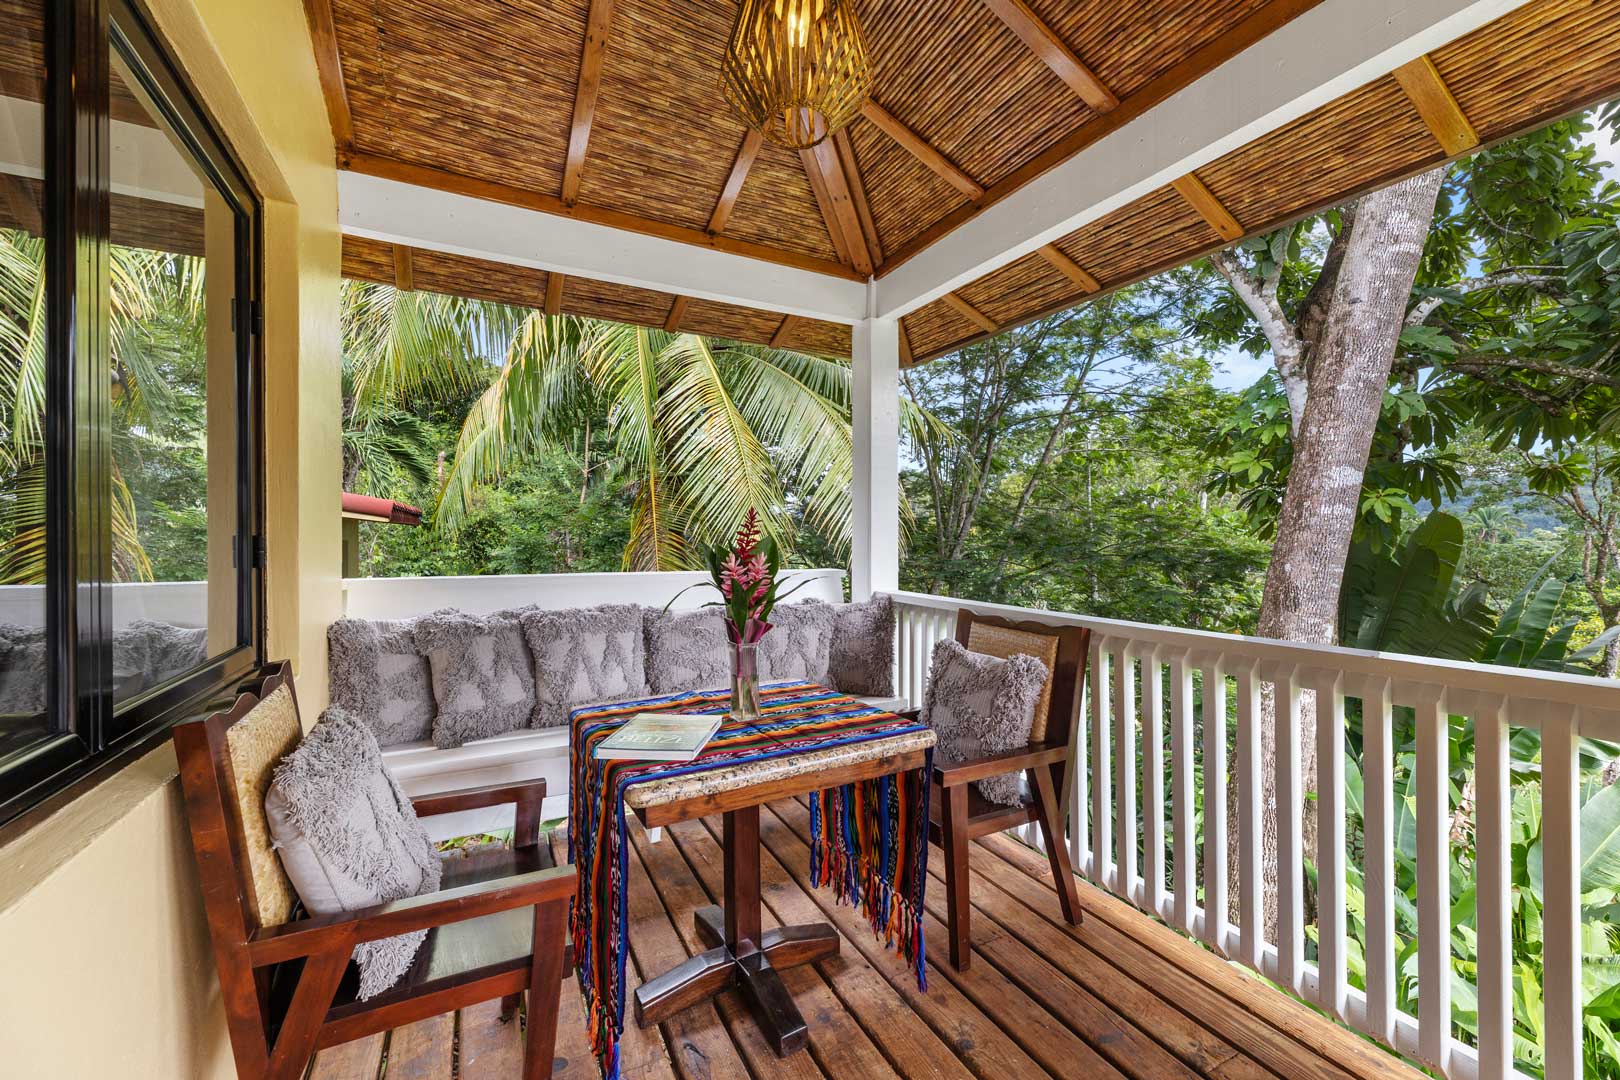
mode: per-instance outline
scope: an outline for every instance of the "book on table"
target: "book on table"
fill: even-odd
[[[702,714],[638,713],[611,735],[596,746],[594,756],[600,760],[627,759],[678,761],[691,761],[700,753],[718,729],[724,718],[724,713]]]

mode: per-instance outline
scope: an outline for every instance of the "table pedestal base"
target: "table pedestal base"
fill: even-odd
[[[711,948],[639,986],[635,996],[637,1022],[643,1027],[656,1025],[675,1013],[732,988],[739,988],[768,1042],[780,1057],[805,1047],[808,1029],[777,971],[838,954],[840,939],[833,925],[821,923],[760,930],[758,807],[753,807],[725,814],[725,907],[708,906],[693,912],[697,934]]]

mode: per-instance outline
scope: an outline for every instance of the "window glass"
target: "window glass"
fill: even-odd
[[[46,458],[45,451],[46,303],[46,257],[43,224],[43,167],[45,163],[43,5],[30,3],[0,3],[0,764],[23,753],[52,733],[47,719],[46,618]]]
[[[240,214],[174,132],[116,44],[111,57],[110,248],[109,252],[112,584],[110,589],[115,703],[139,696],[237,646],[237,404],[238,343],[233,316]]]

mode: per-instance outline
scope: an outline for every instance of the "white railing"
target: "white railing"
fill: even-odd
[[[1317,1004],[1346,1023],[1457,1080],[1494,1080],[1521,1075],[1514,1068],[1509,729],[1530,728],[1541,734],[1545,1076],[1566,1080],[1582,1075],[1582,1004],[1578,738],[1620,741],[1620,687],[1608,680],[1185,630],[901,592],[897,600],[897,690],[920,706],[933,645],[952,633],[957,609],[1087,627],[1092,632],[1086,693],[1072,748],[1074,765],[1064,799],[1075,871]],[[1473,818],[1476,842],[1478,1046],[1457,1039],[1452,1025],[1449,716],[1462,716],[1472,725],[1476,748]],[[1414,804],[1417,839],[1417,1016],[1397,1009],[1394,708],[1412,708],[1416,723]],[[1345,776],[1345,699],[1360,701],[1363,720],[1364,989],[1349,985]],[[1309,963],[1306,949],[1301,711],[1316,710],[1318,835],[1317,960]],[[1262,699],[1268,691],[1275,702],[1278,881],[1273,891],[1262,885]],[[1228,880],[1228,798],[1237,799],[1238,881]],[[1236,787],[1228,791],[1228,697],[1235,688]],[[1202,757],[1202,829],[1195,821],[1195,768]],[[1263,932],[1268,905],[1276,911],[1276,941]],[[1235,924],[1228,916],[1231,892],[1237,895]],[[1166,771],[1171,827],[1166,837]]]

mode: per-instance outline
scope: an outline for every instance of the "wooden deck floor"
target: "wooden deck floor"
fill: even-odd
[[[827,891],[808,889],[808,813],[800,803],[786,801],[762,813],[764,924],[832,921],[844,935],[841,956],[783,974],[810,1026],[810,1049],[783,1060],[772,1055],[734,994],[690,1009],[651,1032],[628,1025],[621,1048],[624,1080],[792,1078],[803,1080],[904,1077],[1189,1080],[1415,1080],[1422,1075],[1344,1029],[1337,1027],[1124,904],[1082,882],[1083,926],[1064,925],[1043,857],[1002,835],[986,838],[973,846],[974,964],[964,975],[944,961],[944,891],[935,851],[927,933],[935,946],[924,994],[903,962],[883,949],[853,909],[836,905]],[[521,1052],[518,1025],[500,1023],[496,1001],[321,1052],[309,1075],[324,1080],[478,1080],[518,1075]],[[717,899],[722,884],[717,822],[691,822],[669,829],[663,842],[651,845],[633,822],[630,977],[655,975],[701,949],[687,912]],[[578,992],[567,981],[562,997],[555,1077],[595,1080]]]

